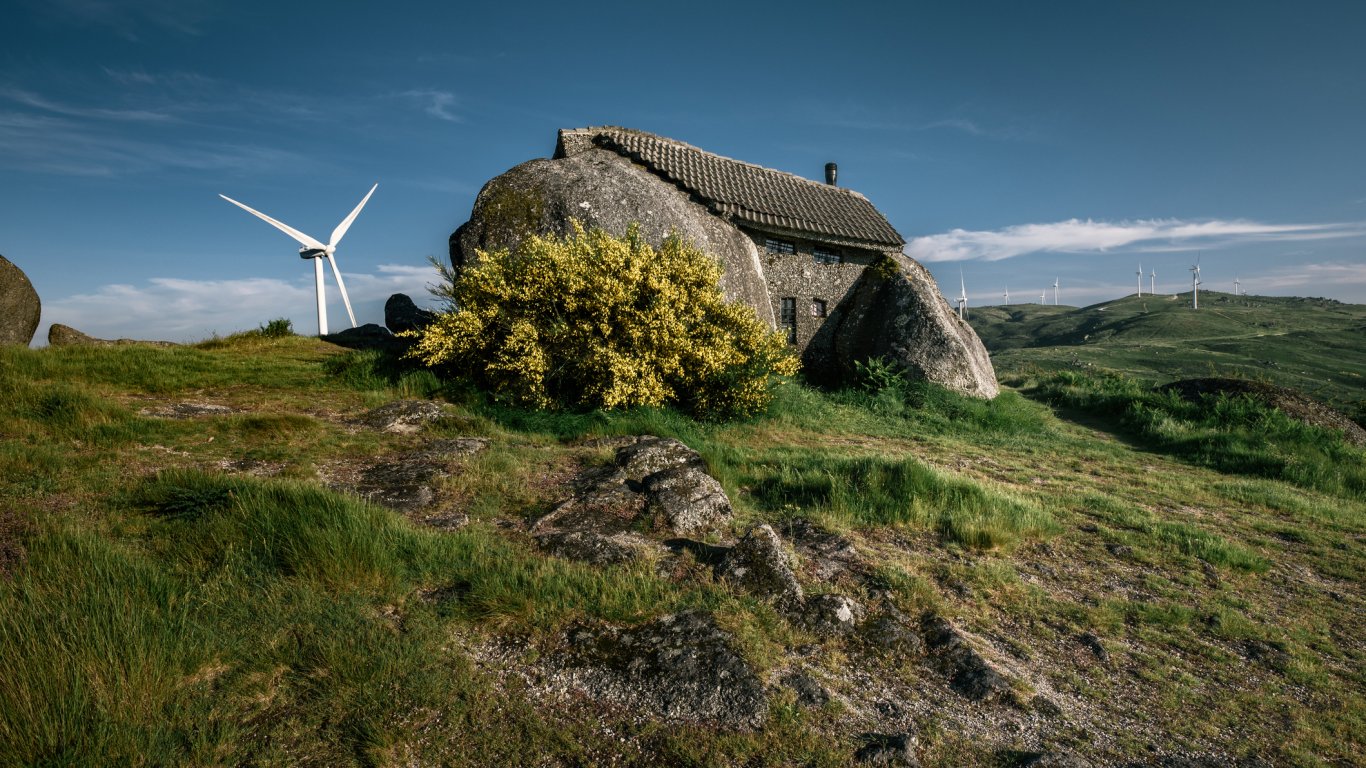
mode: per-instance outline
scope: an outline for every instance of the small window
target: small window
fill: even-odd
[[[787,336],[787,340],[789,344],[795,344],[797,340],[797,323],[796,298],[782,298],[781,303],[780,324],[785,328]]]
[[[818,247],[813,250],[813,259],[815,263],[830,265],[842,263],[842,255],[837,251],[831,249],[821,248]]]
[[[795,254],[795,247],[793,243],[784,241],[765,238],[765,247],[768,252],[778,254]]]
[[[827,315],[827,305],[826,301],[819,299],[813,299],[811,305],[811,316],[815,318],[825,318]]]

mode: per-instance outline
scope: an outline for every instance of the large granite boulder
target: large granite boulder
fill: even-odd
[[[6,258],[0,255],[0,345],[29,345],[40,321],[41,306],[39,297],[25,273]]]
[[[804,366],[808,375],[833,381],[852,379],[855,362],[884,357],[911,375],[975,397],[994,398],[999,391],[992,363],[979,337],[965,321],[961,321],[943,298],[931,274],[917,262],[901,254],[888,254],[887,261],[866,271],[845,298],[838,304],[805,351]]]
[[[92,337],[70,326],[58,323],[54,323],[49,327],[48,338],[49,347],[86,346],[107,347],[111,346],[144,345],[165,348],[181,346],[175,342],[152,340],[142,340],[122,338],[114,340]]]
[[[707,211],[684,192],[615,153],[592,148],[563,158],[530,160],[487,182],[477,197],[470,219],[452,234],[449,241],[451,262],[457,269],[475,260],[477,251],[516,247],[528,234],[566,235],[575,219],[588,228],[599,228],[621,237],[632,223],[639,223],[641,234],[654,246],[675,231],[703,251],[719,258],[724,270],[721,287],[728,300],[739,300],[756,309],[763,322],[776,326],[755,242],[735,227]]]
[[[388,298],[384,308],[385,326],[393,333],[398,333],[423,329],[436,318],[436,313],[418,307],[410,297],[401,293],[395,293]]]

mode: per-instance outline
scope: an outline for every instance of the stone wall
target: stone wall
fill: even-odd
[[[831,313],[848,294],[864,271],[873,263],[878,253],[847,247],[838,247],[777,233],[767,233],[741,228],[754,241],[763,269],[774,318],[778,323],[780,331],[787,332],[787,327],[783,325],[782,306],[784,297],[795,300],[796,318],[796,334],[795,345],[799,353],[805,349]],[[840,254],[842,262],[838,264],[823,264],[816,261],[814,252],[817,247]],[[765,246],[768,239],[780,240],[794,245],[795,253],[790,254],[770,252]],[[817,302],[824,302],[825,314],[819,313]]]

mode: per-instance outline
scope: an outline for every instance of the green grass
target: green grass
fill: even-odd
[[[554,651],[564,628],[578,622],[630,624],[688,607],[712,610],[756,669],[775,676],[800,663],[834,676],[869,663],[856,641],[814,638],[773,608],[712,578],[706,566],[685,559],[598,568],[540,554],[520,527],[564,496],[563,480],[606,457],[581,439],[644,432],[676,437],[700,451],[737,508],[727,540],[756,523],[811,519],[853,542],[870,573],[805,584],[811,590],[850,593],[872,608],[889,601],[913,616],[930,610],[950,616],[1020,659],[1038,679],[1104,718],[1085,727],[1114,739],[1088,740],[1063,717],[1046,734],[1103,764],[1142,761],[1167,748],[1204,753],[1237,738],[1236,754],[1269,756],[1276,764],[1348,763],[1366,740],[1361,603],[1366,504],[1358,485],[1361,455],[1239,400],[1193,408],[1129,378],[1040,372],[987,403],[869,369],[861,386],[831,393],[786,381],[766,414],[733,423],[700,422],[673,411],[533,412],[497,407],[475,393],[380,354],[339,350],[317,340],[250,332],[188,348],[0,349],[0,555],[0,764],[150,765],[291,764],[342,765],[593,763],[843,765],[858,746],[845,705],[809,711],[778,691],[767,727],[755,732],[655,723],[573,702],[546,702],[515,676],[500,679],[471,649],[499,636],[529,660]],[[486,435],[491,447],[461,463],[442,489],[474,522],[458,531],[437,531],[320,485],[317,469],[417,448],[421,438],[356,431],[347,417],[397,396],[445,397],[454,411],[431,435]],[[951,697],[919,732],[924,764],[991,764],[1009,760],[1000,741],[962,737],[953,718],[975,716]],[[187,400],[226,404],[236,413],[174,421],[140,414],[144,407]],[[1077,660],[1075,636],[1095,632],[1113,657],[1108,667]],[[943,680],[915,665],[869,671],[888,680],[942,687]],[[224,471],[219,466],[248,459],[278,463],[274,479]]]

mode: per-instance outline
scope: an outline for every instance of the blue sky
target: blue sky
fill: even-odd
[[[376,181],[381,186],[336,253],[361,321],[382,322],[382,301],[396,290],[424,299],[429,255],[445,257],[448,233],[465,220],[481,184],[515,164],[551,153],[557,128],[612,124],[655,132],[728,156],[818,179],[827,160],[840,163],[840,183],[864,193],[884,212],[952,296],[962,269],[972,305],[1035,300],[1059,276],[1063,304],[1085,305],[1132,293],[1136,266],[1156,271],[1158,292],[1189,289],[1188,267],[1199,254],[1206,288],[1229,291],[1236,276],[1250,293],[1366,298],[1366,2],[1305,2],[612,3],[327,3],[196,0],[10,0],[0,40],[0,252],[27,272],[44,300],[44,323],[64,322],[96,335],[195,340],[289,316],[304,333],[316,330],[311,271],[290,239],[218,198],[223,193],[323,239]],[[330,323],[343,328],[344,311],[330,282]]]

